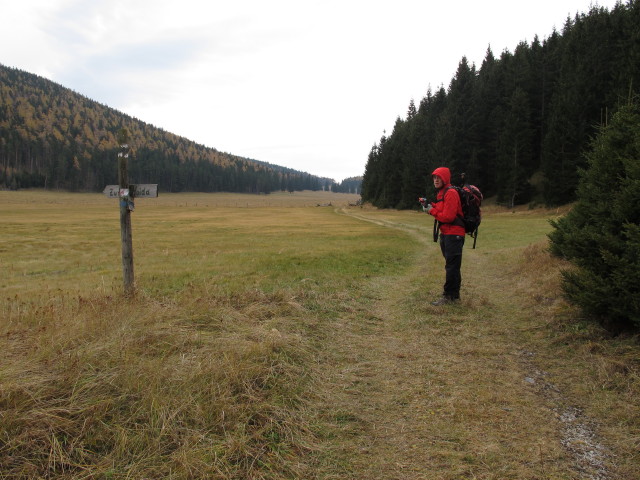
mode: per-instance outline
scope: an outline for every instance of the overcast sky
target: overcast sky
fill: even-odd
[[[520,41],[531,42],[536,34],[542,40],[578,12],[589,12],[591,0],[460,0],[456,1],[400,0],[94,0],[3,0],[0,9],[0,63],[46,77],[86,96],[146,122],[218,150],[296,169],[338,180],[363,174],[369,151],[386,130],[389,135],[398,116],[404,118],[411,98],[418,104],[430,88],[447,87],[463,55],[479,68],[489,45],[496,56],[506,49],[512,52]],[[598,5],[611,9],[616,0],[598,0]]]

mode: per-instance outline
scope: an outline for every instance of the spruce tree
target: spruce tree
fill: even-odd
[[[640,109],[637,104],[622,108],[613,118],[609,126],[603,127],[593,142],[591,151],[587,154],[588,168],[582,172],[577,192],[578,200],[574,207],[567,215],[556,222],[552,222],[555,230],[549,235],[551,251],[570,260],[577,267],[563,273],[563,288],[568,298],[581,307],[585,312],[598,318],[605,324],[616,329],[632,326],[640,328],[640,208]]]
[[[527,95],[519,86],[514,92],[509,103],[504,125],[499,138],[497,163],[498,193],[498,201],[505,204],[510,208],[517,204],[522,204],[529,200],[530,189],[528,179],[532,172],[533,156],[533,142],[534,132],[530,124],[531,115]]]

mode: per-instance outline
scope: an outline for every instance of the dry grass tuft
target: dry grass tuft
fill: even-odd
[[[300,457],[308,448],[304,443],[306,429],[296,410],[307,381],[305,359],[308,351],[301,338],[265,325],[276,311],[292,311],[264,297],[259,304],[249,296],[244,303],[228,299],[212,299],[210,303],[230,304],[224,312],[218,309],[207,318],[208,307],[189,305],[164,305],[142,297],[129,302],[122,299],[84,298],[63,308],[22,312],[22,322],[39,325],[36,330],[6,331],[3,356],[1,408],[2,470],[13,478],[101,476],[115,478],[278,478],[296,475],[294,458]],[[225,326],[217,325],[221,317],[233,323]]]

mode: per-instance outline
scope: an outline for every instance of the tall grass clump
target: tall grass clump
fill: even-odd
[[[274,298],[245,298],[244,304],[226,308],[219,299],[203,299],[200,305],[162,304],[148,297],[133,300],[101,298],[80,298],[75,306],[36,311],[22,316],[22,324],[4,332],[0,434],[3,472],[15,478],[152,478],[278,478],[295,474],[292,459],[304,453],[304,427],[295,414],[306,381],[305,346],[301,337],[267,327],[253,305],[257,301],[269,303],[273,309],[283,310]]]

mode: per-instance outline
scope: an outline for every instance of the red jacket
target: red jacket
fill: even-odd
[[[450,170],[445,167],[440,167],[435,169],[432,174],[440,177],[443,181],[444,185],[437,193],[437,201],[431,204],[433,207],[430,212],[433,217],[440,222],[440,230],[442,235],[457,235],[464,236],[466,232],[464,226],[453,224],[457,217],[463,218],[463,214],[460,197],[456,190],[452,188],[450,183],[451,177]]]

